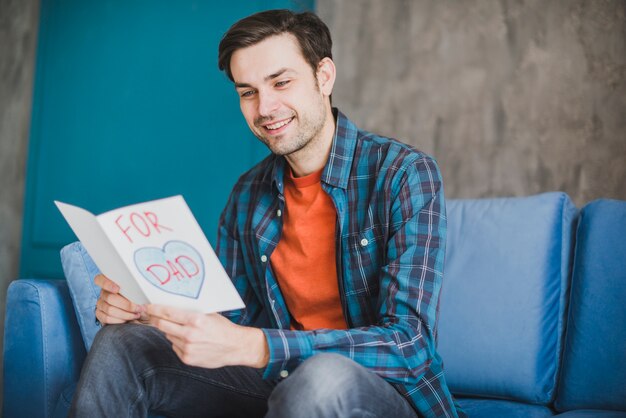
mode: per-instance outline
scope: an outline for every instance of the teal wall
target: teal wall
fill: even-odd
[[[217,47],[223,33],[238,19],[259,10],[275,8],[312,9],[314,1],[240,1],[236,2],[135,0],[129,1],[75,0],[42,0],[27,173],[20,277],[63,277],[59,257],[59,249],[76,238],[53,204],[53,200],[65,201],[98,213],[124,205],[179,194],[184,196],[210,241],[214,244],[219,214],[238,176],[268,152],[250,133],[239,111],[238,100],[231,83],[217,68]]]

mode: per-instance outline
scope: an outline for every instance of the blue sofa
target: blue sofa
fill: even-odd
[[[438,339],[448,381],[459,402],[470,417],[564,417],[626,417],[626,201],[596,200],[579,210],[564,193],[548,193],[529,197],[448,201],[448,242],[444,280],[441,298]],[[4,349],[4,418],[65,416],[86,352],[79,325],[75,310],[90,309],[94,300],[72,302],[66,281],[23,279],[12,282],[8,294]]]

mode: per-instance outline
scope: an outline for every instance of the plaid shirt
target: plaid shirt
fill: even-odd
[[[322,175],[322,187],[331,198],[337,210],[336,254],[340,296],[348,330],[321,329],[309,331],[290,330],[290,315],[269,260],[280,239],[284,209],[283,176],[286,162],[283,157],[271,155],[240,177],[220,218],[217,252],[220,259],[246,304],[245,309],[224,314],[238,324],[261,326],[268,342],[270,357],[263,377],[270,379],[284,377],[306,359],[318,353],[338,353],[348,357],[376,373],[396,387],[423,417],[452,417],[465,416],[455,406],[443,375],[441,359],[436,350],[437,314],[444,262],[446,223],[443,189],[438,167],[432,158],[400,142],[361,131],[340,112],[336,111],[337,127],[330,155]]]

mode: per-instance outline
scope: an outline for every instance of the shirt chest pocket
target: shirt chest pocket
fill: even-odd
[[[349,254],[351,270],[351,282],[353,287],[352,291],[359,296],[375,296],[378,294],[380,270],[384,264],[385,247],[384,236],[380,227],[375,227],[350,235],[348,238]]]

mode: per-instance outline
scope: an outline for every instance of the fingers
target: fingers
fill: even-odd
[[[99,300],[103,300],[108,304],[115,307],[128,312],[136,313],[140,313],[146,311],[141,305],[137,305],[133,303],[120,294],[114,293],[109,292],[103,289],[101,292]]]
[[[181,350],[185,348],[185,341],[182,339],[176,336],[169,334],[165,334],[166,338],[171,342],[173,346],[177,347]]]
[[[138,312],[131,312],[108,303],[104,299],[99,299],[96,304],[97,311],[99,311],[106,315],[106,316],[122,320],[123,322],[128,321],[136,319],[139,319],[141,314]]]
[[[195,345],[189,343],[182,339],[172,335],[166,334],[166,338],[172,343],[172,349],[183,363],[193,366],[211,366],[210,362],[205,361],[203,364],[200,357],[197,354],[199,348]]]
[[[119,293],[120,288],[119,287],[116,283],[105,276],[101,274],[98,274],[94,279],[94,283],[102,289],[112,293]]]
[[[191,331],[190,328],[164,318],[151,315],[150,318],[150,324],[154,326],[166,334],[166,337],[170,338],[170,336],[181,338],[185,338]]]
[[[122,319],[111,316],[100,310],[96,310],[96,317],[100,323],[104,325],[117,324],[122,324],[128,322],[127,320]]]
[[[162,305],[155,305],[151,304],[147,306],[147,313],[152,317],[161,318],[177,324],[189,324],[194,325],[201,318],[202,314]]]
[[[206,328],[207,326],[206,315],[199,313],[161,305],[146,305],[147,312],[150,317],[150,323],[164,333],[172,343],[171,336],[187,343],[194,342],[198,342],[208,336],[210,330]]]
[[[96,318],[103,324],[119,324],[134,320],[140,319],[144,310],[142,306],[134,304],[120,294],[112,293],[103,288],[96,304]]]
[[[173,344],[172,347],[173,350],[181,361],[186,364],[189,365],[195,365],[191,363],[189,358],[187,354],[180,348],[176,345]]]
[[[164,333],[165,337],[172,343],[172,348],[183,363],[195,366],[213,368],[236,364],[241,360],[235,358],[233,353],[241,349],[238,344],[245,343],[250,339],[239,339],[243,334],[238,330],[243,328],[234,324],[219,314],[205,314],[159,305],[146,305],[147,312],[150,316],[150,323]],[[257,330],[265,342],[263,331]],[[240,364],[253,363],[245,358],[245,362]]]
[[[138,319],[138,323],[139,322],[146,325],[151,325],[150,323],[150,319],[151,317],[143,310],[140,314],[140,318]]]
[[[134,320],[139,319],[143,308],[139,305],[134,304],[123,296],[119,294],[120,288],[115,282],[100,273],[94,279],[94,283],[102,289],[96,305],[96,318],[103,324],[119,324]]]

